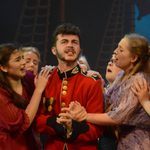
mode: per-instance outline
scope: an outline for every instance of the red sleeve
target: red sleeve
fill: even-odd
[[[38,116],[37,114],[36,121],[36,130],[40,133],[48,133],[50,135],[55,135],[56,133],[54,130],[54,129],[47,125],[47,119],[51,116],[49,115],[41,114],[41,112]]]
[[[36,117],[35,121],[36,119],[36,128],[37,132],[42,133],[48,133],[50,135],[55,135],[56,134],[53,128],[47,125],[47,121],[50,116],[51,118],[51,115],[49,114],[45,114],[45,104],[43,104],[43,99],[42,99],[37,113]]]
[[[5,131],[18,133],[19,134],[25,131],[29,126],[29,119],[27,115],[24,110],[20,109],[14,105],[11,101],[10,96],[8,96],[7,92],[1,89],[0,90],[0,129],[3,129]]]
[[[90,113],[103,113],[103,94],[101,86],[101,82],[100,80],[96,80],[92,85],[91,84],[89,89],[86,89],[86,87],[85,88],[87,91],[88,92],[88,96],[86,100],[85,98],[86,104],[87,102],[86,108],[85,106],[87,112]],[[92,141],[96,139],[102,135],[102,127],[100,126],[95,125],[90,123],[88,123],[89,127],[89,130],[87,132],[83,133],[78,136],[77,140],[82,141]]]

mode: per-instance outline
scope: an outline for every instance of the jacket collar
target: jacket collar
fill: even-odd
[[[66,79],[75,75],[80,72],[81,72],[81,67],[80,69],[79,65],[76,66],[72,69],[68,71],[64,72],[62,72],[58,69],[57,71],[60,78],[62,81],[65,77]]]

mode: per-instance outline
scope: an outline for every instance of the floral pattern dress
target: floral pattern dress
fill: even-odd
[[[150,77],[142,73],[138,73],[129,77],[126,81],[121,81],[121,77],[123,76],[123,73],[118,76],[113,85],[108,91],[107,94],[107,99],[111,105],[111,110],[107,114],[114,120],[120,124],[119,127],[120,130],[119,135],[118,145],[117,149],[120,150],[150,150],[150,117],[145,111],[132,91],[131,87],[135,88],[133,82],[141,78],[145,78],[150,86]]]

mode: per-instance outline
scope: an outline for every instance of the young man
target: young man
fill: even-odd
[[[44,145],[44,150],[73,150],[77,149],[84,150],[97,150],[97,138],[102,134],[102,130],[100,126],[98,126],[85,122],[86,121],[78,122],[73,120],[68,116],[66,111],[66,118],[59,118],[59,114],[62,113],[61,108],[65,106],[69,106],[70,102],[77,101],[81,103],[85,108],[87,112],[92,113],[103,113],[103,98],[101,86],[101,80],[95,80],[92,78],[86,76],[82,73],[81,69],[78,64],[78,59],[81,50],[80,45],[80,31],[78,27],[74,25],[70,24],[63,24],[58,26],[55,31],[53,35],[53,39],[52,52],[56,57],[58,61],[58,65],[53,71],[46,88],[44,94],[45,98],[43,98],[43,104],[41,104],[40,112],[37,118],[37,128],[40,133],[47,133],[47,139]]]

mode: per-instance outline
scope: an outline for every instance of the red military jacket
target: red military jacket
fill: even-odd
[[[47,141],[45,144],[44,149],[47,150],[63,150],[65,146],[67,150],[76,150],[74,149],[82,150],[96,150],[97,148],[97,139],[102,133],[102,128],[99,126],[89,123],[85,123],[89,125],[89,130],[83,133],[79,134],[76,139],[70,142],[67,142],[61,138],[60,137],[51,126],[48,126],[47,123],[48,118],[50,118],[54,116],[57,116],[61,111],[62,104],[65,104],[65,106],[69,106],[70,101],[78,101],[81,105],[85,107],[86,111],[89,113],[102,113],[103,111],[103,96],[101,86],[101,81],[99,80],[94,80],[93,78],[85,76],[82,72],[79,66],[77,66],[71,70],[64,73],[62,73],[57,69],[55,69],[49,79],[44,95],[47,99],[44,98],[40,107],[40,112],[37,116],[37,128],[40,133],[47,133],[48,137]]]

